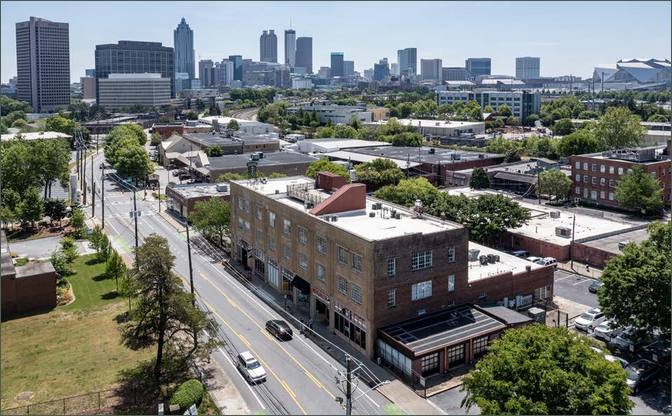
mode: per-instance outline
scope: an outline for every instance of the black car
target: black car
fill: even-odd
[[[630,364],[625,370],[627,374],[626,383],[631,388],[634,393],[638,393],[643,388],[655,382],[659,369],[655,363],[645,359],[640,359]]]
[[[270,320],[266,322],[266,330],[272,334],[277,338],[281,340],[291,340],[293,336],[293,331],[285,321],[281,320]]]
[[[598,280],[594,280],[589,286],[588,289],[590,293],[597,293],[598,289],[604,284],[602,282]]]
[[[642,348],[640,355],[641,356],[659,365],[664,365],[670,362],[671,353],[672,347],[669,341],[661,339]]]

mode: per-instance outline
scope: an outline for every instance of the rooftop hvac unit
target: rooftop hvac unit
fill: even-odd
[[[571,229],[568,227],[559,226],[555,228],[555,232],[556,236],[567,238],[570,238],[572,233]]]
[[[468,261],[476,261],[480,258],[479,257],[480,250],[475,249],[472,249],[468,250]]]
[[[369,217],[373,218],[373,216],[374,218],[376,214],[374,212],[370,212],[369,215]]]
[[[490,263],[492,264],[496,262],[495,260],[495,256],[492,254],[488,254],[487,257],[488,263]]]
[[[560,218],[561,214],[560,211],[551,211],[550,213],[550,217],[553,218]]]
[[[436,149],[434,148],[430,148],[429,150],[429,154],[435,154]]]
[[[333,222],[337,222],[338,221],[338,217],[336,216],[332,216],[332,220]]]
[[[217,184],[216,187],[217,192],[228,192],[229,187],[228,184]]]
[[[402,219],[401,218],[401,213],[396,213],[395,219],[396,218],[398,220]]]
[[[494,261],[496,262],[500,262],[500,256],[498,255],[493,255]]]
[[[461,158],[461,154],[457,153],[451,153],[451,159],[454,160],[460,160]]]
[[[488,257],[486,255],[482,255],[478,258],[481,265],[487,265],[488,263]]]

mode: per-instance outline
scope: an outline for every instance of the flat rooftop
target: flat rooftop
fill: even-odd
[[[469,197],[475,197],[486,194],[500,194],[516,200],[522,206],[530,211],[531,217],[527,224],[509,231],[513,233],[562,246],[570,245],[572,237],[563,237],[556,235],[556,227],[565,227],[571,230],[576,216],[575,231],[575,240],[593,237],[619,230],[626,231],[638,226],[640,224],[618,221],[574,212],[555,207],[539,205],[512,198],[508,193],[485,190],[474,190],[467,187],[445,190],[452,195],[458,195],[463,194]],[[561,213],[558,218],[550,217],[552,210]]]
[[[503,158],[503,155],[488,153],[461,151],[457,151],[452,149],[423,147],[410,147],[394,146],[382,147],[378,146],[369,148],[353,149],[353,152],[379,157],[422,163],[441,164],[450,164],[459,163],[463,161],[482,159]],[[430,149],[434,149],[434,153],[430,153]]]
[[[445,347],[459,344],[468,340],[500,330],[506,329],[506,325],[493,317],[469,305],[460,305],[382,328],[380,331],[400,343],[416,357]]]
[[[355,162],[362,163],[370,162],[376,159],[379,159],[380,157],[349,151],[338,150],[340,151],[337,151],[325,153],[323,155],[330,158],[345,161],[351,161]],[[397,159],[387,159],[398,165],[396,166],[403,170],[410,168],[415,167],[420,165],[420,163],[414,162],[409,162]]]
[[[54,267],[50,261],[32,261],[23,266],[19,266],[15,268],[16,272],[16,278],[21,278],[28,277],[40,274],[56,273]]]
[[[438,128],[442,127],[447,128],[465,128],[484,125],[484,122],[474,122],[460,121],[440,120],[415,119],[397,119],[398,123],[405,126],[422,127],[429,127]],[[383,125],[387,124],[387,120],[379,120],[381,121],[363,123],[366,125]]]
[[[297,142],[297,144],[313,144],[321,147],[325,147],[337,149],[356,148],[379,146],[391,146],[392,144],[387,142],[342,138],[323,138],[319,139],[308,139]]]
[[[478,250],[478,257],[491,254],[499,257],[499,261],[482,265],[478,259],[474,261],[468,261],[468,282],[476,281],[510,272],[515,275],[521,273],[526,272],[528,266],[533,270],[539,269],[545,267],[541,265],[528,261],[524,258],[517,257],[507,253],[488,247],[470,241],[468,246],[469,250]]]
[[[44,132],[30,132],[10,134],[2,134],[0,137],[0,142],[9,141],[14,139],[18,136],[21,136],[25,140],[29,141],[43,139],[47,140],[56,139],[69,139],[72,137],[64,133],[51,131],[46,131]]]
[[[198,143],[204,146],[219,146],[223,147],[240,146],[247,144],[260,144],[273,143],[277,142],[277,139],[266,137],[248,136],[244,138],[230,137],[225,137],[215,133],[186,133],[182,136],[188,140]]]
[[[263,157],[258,162],[257,166],[260,167],[278,165],[305,163],[310,163],[318,159],[312,156],[288,151],[286,152],[274,152],[264,153]],[[225,155],[218,157],[209,157],[210,164],[206,167],[209,169],[234,169],[247,168],[247,164],[250,159],[250,154],[243,154]]]
[[[200,183],[196,184],[175,184],[169,187],[176,193],[186,199],[210,196],[222,196],[229,195],[228,184],[222,183]],[[227,191],[219,191],[218,187],[222,185],[227,185]]]
[[[622,253],[618,246],[620,242],[626,242],[641,243],[649,239],[649,234],[647,229],[641,229],[622,233],[606,237],[584,242],[582,244],[608,252],[613,253],[618,255]]]
[[[280,202],[307,215],[316,217],[351,234],[356,235],[368,241],[375,241],[415,234],[431,234],[461,228],[461,225],[425,215],[419,217],[413,212],[407,208],[395,205],[367,196],[364,209],[348,211],[317,216],[311,214],[303,201],[292,197],[287,194],[287,185],[306,184],[308,189],[316,182],[312,179],[302,176],[268,179],[266,183],[250,180],[240,180],[234,182],[263,195],[267,195]],[[319,190],[309,192],[319,198],[325,199],[330,195]],[[391,218],[392,209],[401,215],[399,220]],[[373,203],[381,203],[381,209],[373,209]],[[327,221],[327,217],[337,217],[337,221]],[[373,213],[373,218],[369,215]]]

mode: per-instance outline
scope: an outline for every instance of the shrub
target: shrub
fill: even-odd
[[[55,270],[59,276],[59,280],[65,276],[72,274],[72,271],[69,265],[66,255],[60,251],[56,251],[51,258],[51,262]]]
[[[192,379],[181,384],[172,396],[170,404],[173,405],[179,405],[181,410],[183,411],[189,408],[193,404],[199,405],[203,397],[204,387],[197,379]]]

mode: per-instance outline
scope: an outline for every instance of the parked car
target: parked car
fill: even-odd
[[[655,363],[659,365],[664,365],[670,362],[671,351],[672,347],[669,340],[660,339],[652,343],[643,347],[640,355],[645,358],[650,360]]]
[[[636,395],[642,388],[654,383],[658,374],[658,368],[655,363],[645,359],[640,359],[627,366],[625,370],[627,374],[626,383]]]
[[[293,336],[293,332],[289,325],[283,320],[268,320],[265,326],[267,331],[274,335],[277,338],[281,340],[291,340]]]
[[[591,308],[591,309],[581,314],[575,321],[575,327],[577,330],[586,331],[586,332],[591,331],[597,326],[605,320],[603,312],[598,308]]]
[[[624,369],[629,365],[628,361],[620,357],[608,354],[604,355],[605,359],[611,362],[616,362],[620,364]]]
[[[541,257],[531,256],[529,257],[528,257],[525,259],[531,262],[536,263],[540,260],[542,260],[542,258]]]
[[[173,170],[171,173],[172,176],[176,177],[180,175],[180,171],[178,170]]]
[[[554,265],[556,268],[557,266],[557,261],[555,258],[551,257],[543,257],[534,262],[536,263],[545,266]]]
[[[602,282],[598,280],[594,280],[589,286],[588,289],[590,293],[597,293],[598,289],[604,284]]]
[[[250,383],[254,384],[266,381],[267,374],[265,370],[249,351],[243,351],[237,355],[237,366],[239,370],[247,380]]]
[[[611,340],[612,336],[616,336],[620,333],[619,328],[613,321],[609,320],[605,320],[594,328],[593,335],[595,338],[603,340],[604,342],[608,342]]]

